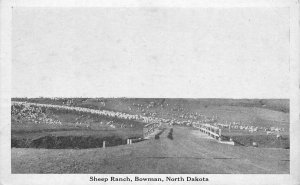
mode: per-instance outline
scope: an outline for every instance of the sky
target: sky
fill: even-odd
[[[13,8],[12,26],[12,97],[141,97],[198,98],[289,98],[289,9],[284,8],[135,8],[19,8]]]

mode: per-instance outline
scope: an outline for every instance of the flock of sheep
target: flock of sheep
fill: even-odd
[[[59,120],[55,120],[55,119],[49,117],[43,112],[41,107],[30,106],[26,104],[21,105],[21,106],[17,104],[13,104],[11,108],[11,112],[12,118],[16,120],[16,122],[20,122],[24,119],[31,122],[31,123],[38,124],[45,124],[58,125],[62,125],[62,124]]]
[[[139,115],[133,115],[125,113],[113,111],[105,110],[98,110],[80,107],[74,107],[62,105],[44,104],[35,103],[21,102],[12,101],[12,108],[11,112],[12,116],[13,116],[17,118],[24,118],[34,123],[41,123],[61,125],[61,121],[55,120],[47,116],[42,110],[42,108],[54,108],[58,110],[68,110],[75,111],[81,113],[87,113],[104,116],[104,117],[117,118],[121,120],[133,120],[140,121],[146,123],[157,123],[159,119],[152,117],[147,117]],[[119,124],[122,129],[126,125],[121,123],[121,124],[116,121],[110,121],[106,122],[108,123],[100,122],[100,124],[104,124],[114,128]],[[80,122],[76,122],[75,125],[81,125],[84,124]],[[134,126],[131,123],[130,127]]]
[[[261,127],[250,125],[245,125],[241,122],[226,122],[224,123],[216,123],[213,125],[223,128],[232,129],[241,130],[245,130],[251,132],[251,133],[261,131],[266,132],[268,134],[283,132],[286,130],[284,128],[276,127]]]
[[[171,110],[176,113],[171,115],[172,119],[166,119],[160,118],[161,123],[162,122],[169,123],[170,125],[174,125],[174,124],[190,126],[202,124],[209,124],[213,126],[221,128],[221,129],[238,130],[248,131],[248,132],[252,133],[260,131],[264,132],[268,134],[273,134],[282,132],[286,132],[284,128],[277,127],[273,127],[253,126],[257,124],[255,124],[251,122],[248,123],[239,121],[223,121],[225,122],[218,121],[218,117],[217,115],[213,115],[209,117],[201,113],[185,112],[184,108],[183,108],[178,105],[174,107],[172,107],[171,108],[169,104],[162,105],[162,104],[158,107],[170,107],[170,111]],[[147,105],[132,103],[133,107],[137,107],[137,110],[142,111],[140,112],[144,115],[157,116],[158,113],[148,111],[156,104],[153,102],[151,102]],[[129,110],[133,110],[134,109],[128,106]],[[178,119],[175,118],[178,117]]]
[[[285,131],[284,128],[274,127],[266,128],[268,127],[259,127],[251,125],[247,125],[241,122],[222,122],[218,121],[218,116],[216,115],[209,117],[199,113],[195,113],[185,112],[183,108],[178,106],[173,107],[167,103],[163,104],[156,104],[155,102],[151,102],[145,105],[145,104],[132,103],[132,105],[128,107],[129,112],[133,112],[137,114],[131,114],[127,113],[108,110],[99,110],[81,107],[74,107],[74,101],[71,99],[69,99],[61,105],[33,103],[12,101],[12,114],[19,116],[27,117],[31,121],[35,123],[61,124],[60,120],[55,120],[51,118],[47,117],[47,115],[42,112],[42,107],[49,108],[54,108],[60,110],[70,110],[79,112],[84,113],[88,113],[121,119],[122,120],[133,120],[145,123],[147,124],[152,123],[167,123],[171,125],[177,124],[182,125],[191,126],[201,124],[210,124],[218,127],[222,129],[227,129],[244,130],[248,131],[252,133],[254,132],[263,131],[269,134],[283,132]],[[157,112],[149,111],[150,109],[155,107],[168,108],[173,111],[175,116],[169,119],[159,117]],[[124,124],[122,124],[112,121],[105,122],[107,123],[102,122],[99,124],[104,124],[114,128],[117,126],[122,128],[127,126]],[[15,108],[17,106],[21,106],[25,107],[21,111]],[[81,122],[76,122],[75,125],[81,125]],[[129,126],[132,127],[132,124]]]

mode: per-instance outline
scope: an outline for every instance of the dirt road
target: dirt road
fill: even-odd
[[[131,145],[126,145],[101,149],[72,150],[70,149],[59,150],[35,149],[12,149],[12,173],[108,173],[112,174],[119,173],[125,173],[178,174],[203,174],[210,173],[214,174],[233,173],[289,173],[289,150],[282,149],[259,148],[235,146],[220,144],[199,131],[192,128],[184,127],[170,127],[164,124],[161,129],[163,130],[159,137]],[[169,133],[173,130],[172,135]]]

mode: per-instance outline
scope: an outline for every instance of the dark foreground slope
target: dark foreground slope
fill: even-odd
[[[208,174],[239,173],[243,174],[256,173],[289,173],[289,149],[284,149],[258,148],[226,145],[217,143],[216,141],[208,138],[197,130],[187,127],[174,127],[172,133],[172,137],[169,136],[171,127],[166,126],[165,130],[158,138],[145,141],[131,145],[125,145],[107,148],[87,149],[78,150],[74,149],[28,149],[12,148],[12,173],[107,173],[111,174],[120,173],[128,174],[133,173],[151,173],[176,174],[180,173],[187,174]]]

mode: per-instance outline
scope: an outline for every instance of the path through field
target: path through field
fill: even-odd
[[[172,127],[163,124],[162,129],[163,131],[157,139],[153,138],[136,144],[119,146],[115,147],[79,150],[71,149],[28,149],[12,148],[12,173],[108,173],[112,174],[119,173],[128,173],[175,174],[182,173],[198,174],[213,173],[217,174],[230,173],[289,173],[289,150],[283,149],[260,148],[236,146],[221,144],[197,130],[187,127]],[[168,133],[173,130],[172,135]]]

